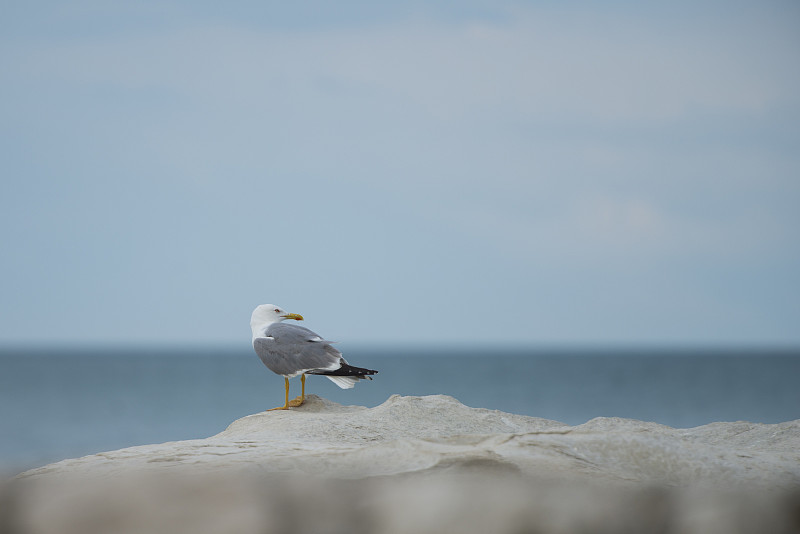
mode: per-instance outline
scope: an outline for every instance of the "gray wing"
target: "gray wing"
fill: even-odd
[[[266,337],[255,339],[253,343],[255,351],[263,363],[271,370],[277,374],[291,377],[312,370],[334,370],[341,367],[343,360],[340,352],[331,346],[329,341],[325,340],[311,330],[300,326],[280,323],[276,323],[269,326],[266,331]]]

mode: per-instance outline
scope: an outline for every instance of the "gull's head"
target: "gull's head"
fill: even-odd
[[[270,304],[263,304],[256,307],[252,314],[250,323],[252,328],[257,328],[288,319],[303,320],[301,315],[294,313],[289,313],[278,306]]]

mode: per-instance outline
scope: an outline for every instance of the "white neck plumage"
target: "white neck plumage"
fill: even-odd
[[[254,342],[256,338],[266,337],[266,331],[269,326],[275,322],[280,322],[278,321],[271,322],[265,322],[251,323],[252,338]]]

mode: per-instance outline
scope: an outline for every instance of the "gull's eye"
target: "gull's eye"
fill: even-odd
[[[280,309],[276,308],[274,311],[277,313],[281,312],[280,311]]]

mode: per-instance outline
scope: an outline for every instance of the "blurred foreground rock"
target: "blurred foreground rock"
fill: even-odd
[[[128,448],[64,461],[23,473],[0,493],[0,532],[27,534],[115,532],[368,533],[562,533],[603,532],[725,533],[800,532],[800,421],[771,425],[744,423],[715,423],[690,430],[630,420],[602,418],[574,427],[547,420],[466,407],[448,396],[392,397],[376,408],[341,406],[312,395],[303,407],[291,411],[259,413],[239,420],[211,438]]]

